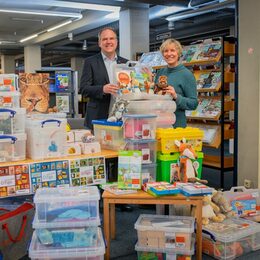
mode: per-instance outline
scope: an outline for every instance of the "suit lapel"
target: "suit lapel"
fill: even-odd
[[[98,63],[98,68],[100,68],[100,74],[105,75],[106,82],[109,83],[109,77],[106,69],[105,64],[103,60],[103,58],[101,54],[102,53],[99,53],[97,61]]]

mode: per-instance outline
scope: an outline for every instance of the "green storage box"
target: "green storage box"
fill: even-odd
[[[175,173],[178,169],[180,166],[179,162],[179,158],[180,154],[179,153],[167,154],[163,154],[159,151],[157,154],[157,181],[162,181],[173,182],[174,177]],[[201,178],[202,168],[203,157],[203,153],[201,152],[197,152],[198,159],[192,161],[194,162],[192,163],[197,162],[195,164],[198,174],[197,178]]]

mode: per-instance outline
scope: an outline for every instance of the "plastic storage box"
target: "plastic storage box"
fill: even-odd
[[[158,249],[151,249],[147,247],[143,246],[138,246],[138,242],[135,246],[135,250],[137,251],[138,260],[145,260],[149,259],[156,260],[191,260],[194,253],[194,240],[193,238],[192,244],[192,248],[189,250],[184,249],[184,250],[178,249],[180,250],[170,249],[166,249],[162,250]]]
[[[62,118],[57,119],[48,119],[44,120],[36,119],[26,119],[26,130],[28,138],[27,139],[27,157],[34,159],[43,159],[48,158],[61,157],[65,155],[65,151],[64,146],[66,143],[66,126],[67,120]]]
[[[96,226],[100,224],[99,209],[99,203],[100,195],[98,190],[96,186],[91,186],[87,187],[77,187],[55,188],[38,188],[34,197],[34,201],[36,208],[34,223],[34,227],[48,228],[67,227],[70,225],[71,227],[88,226]]]
[[[155,182],[156,180],[156,171],[157,165],[153,163],[154,164],[143,164],[142,167],[142,183],[141,183],[142,185],[148,182]]]
[[[123,148],[124,146],[123,133],[122,122],[109,122],[105,120],[93,120],[94,134],[96,138],[97,142],[98,140],[101,145],[101,149],[108,149],[117,151]]]
[[[132,140],[128,139],[126,142],[124,149],[125,150],[137,150],[142,152],[142,164],[146,164],[155,163],[156,161],[156,140]]]
[[[79,247],[67,248],[61,247],[57,245],[53,245],[46,246],[41,244],[36,235],[36,232],[34,232],[29,249],[29,257],[33,260],[48,259],[65,260],[63,259],[90,260],[104,260],[105,248],[101,230],[99,228],[97,244],[91,247]]]
[[[175,182],[174,181],[175,172],[180,170],[179,159],[179,153],[167,154],[162,154],[161,152],[157,152],[157,181]],[[201,178],[202,168],[203,159],[204,155],[202,152],[197,152],[197,159],[193,160],[191,160],[198,174],[197,178]]]
[[[18,86],[18,75],[14,74],[0,74],[0,89],[1,93],[3,91],[9,92],[7,91],[16,91]]]
[[[156,132],[156,136],[157,140],[158,148],[157,150],[160,151],[165,154],[169,154],[174,152],[178,152],[179,150],[175,143],[175,140],[179,140],[179,141],[185,138],[187,143],[191,144],[194,150],[197,151],[201,151],[202,149],[202,139],[204,135],[204,132],[197,128],[188,127],[184,128],[177,128],[173,129],[173,128],[166,129],[158,128]]]
[[[23,134],[19,133],[21,134],[9,135],[0,135],[0,162],[17,161],[21,160],[25,160],[26,156],[26,135],[24,132]]]
[[[8,108],[0,108],[0,134],[8,134],[25,133],[25,127],[26,109],[24,108],[14,108],[10,109]]]
[[[19,108],[20,106],[20,92],[15,91],[13,92],[0,92],[0,107],[11,108]]]
[[[260,230],[260,225],[257,223],[239,218],[234,218],[230,219],[226,219],[221,223],[212,223],[206,226],[203,226],[203,235],[202,248],[203,252],[212,256],[217,259],[234,259],[242,255],[259,248],[259,242],[258,238]]]
[[[148,114],[139,114],[133,115],[127,114],[123,116],[124,126],[124,138],[127,139],[139,140],[142,139],[155,139],[156,123],[156,115]]]
[[[148,248],[153,248],[157,250],[176,249],[187,250],[191,250],[191,244],[192,234],[194,231],[194,217],[176,216],[154,215],[147,215],[143,214],[145,215],[140,215],[138,219],[135,224],[135,229],[137,229],[138,237],[138,246],[144,246]]]

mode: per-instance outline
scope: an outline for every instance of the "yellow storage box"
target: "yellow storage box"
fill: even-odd
[[[187,127],[185,128],[169,128],[165,129],[161,128],[158,128],[156,132],[157,143],[158,145],[157,150],[162,152],[164,154],[168,154],[172,153],[177,152],[179,151],[177,146],[175,144],[175,140],[179,140],[179,141],[185,138],[187,143],[190,143],[195,151],[201,151],[202,149],[202,139],[204,135],[204,132],[198,128]]]

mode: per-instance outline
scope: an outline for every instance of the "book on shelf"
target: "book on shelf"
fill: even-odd
[[[218,90],[218,87],[220,87],[221,79],[221,72],[213,71],[209,72],[204,72],[200,73],[196,80],[197,88],[198,90],[203,89],[213,89]]]
[[[70,111],[70,101],[71,95],[66,93],[67,94],[63,93],[60,93],[62,94],[56,94],[56,105],[58,112],[69,113]]]

